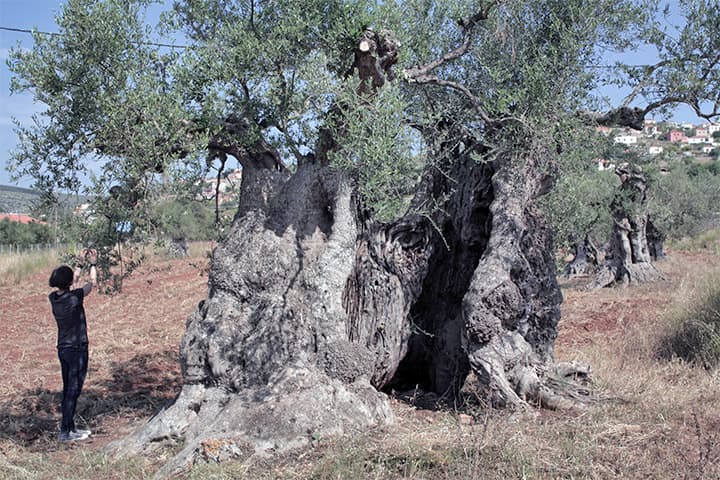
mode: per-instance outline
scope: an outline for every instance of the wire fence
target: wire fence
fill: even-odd
[[[49,243],[41,243],[39,244],[0,244],[0,254],[20,254],[24,253],[45,251],[57,249],[61,249],[64,245],[63,244]]]

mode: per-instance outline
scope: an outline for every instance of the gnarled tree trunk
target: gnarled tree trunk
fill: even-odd
[[[649,218],[647,223],[646,230],[649,252],[652,260],[655,261],[661,260],[665,258],[664,246],[665,234],[656,227],[651,218]]]
[[[563,274],[568,277],[573,276],[580,276],[589,275],[597,271],[604,257],[587,234],[583,240],[575,242],[574,247],[574,253],[572,261],[566,264],[563,270]]]
[[[616,174],[621,178],[621,186],[611,206],[614,220],[608,252],[605,262],[590,288],[597,288],[615,285],[626,285],[632,283],[640,283],[654,281],[663,277],[652,263],[653,257],[648,242],[648,230],[649,218],[647,202],[647,178],[640,168],[623,165],[616,169]]]
[[[273,161],[274,153],[259,145],[241,155],[244,167],[239,209],[226,240],[214,251],[210,272],[208,297],[189,318],[180,351],[184,386],[175,403],[113,448],[121,453],[138,453],[166,439],[182,439],[183,448],[159,473],[170,474],[196,460],[237,458],[300,447],[318,436],[343,433],[394,421],[384,389],[408,384],[450,399],[457,397],[471,370],[480,381],[488,400],[499,405],[525,406],[529,402],[555,408],[571,402],[558,394],[556,378],[578,372],[572,368],[554,369],[553,352],[561,295],[555,279],[552,236],[536,205],[536,198],[547,190],[551,180],[537,162],[547,162],[546,148],[536,139],[481,164],[471,158],[470,151],[483,154],[483,148],[467,139],[468,148],[460,152],[456,142],[438,147],[442,164],[429,166],[420,183],[411,211],[421,211],[419,205],[439,205],[432,214],[410,213],[390,223],[374,222],[343,175],[327,165],[325,153],[337,139],[322,138],[316,156],[307,156],[293,175]],[[368,55],[392,58],[388,43],[373,38],[371,33],[363,38],[356,62]],[[360,62],[360,72],[377,87],[383,83],[369,67],[388,69],[391,62]],[[493,128],[502,137],[502,124]]]
[[[244,176],[240,207],[228,238],[214,251],[209,280],[209,296],[190,317],[180,351],[185,386],[175,403],[115,448],[137,453],[163,439],[182,438],[185,447],[163,471],[168,474],[198,458],[238,458],[255,453],[286,450],[305,444],[314,437],[349,432],[394,419],[382,389],[390,385],[413,385],[449,398],[456,396],[472,369],[494,404],[522,406],[529,402],[555,407],[570,404],[553,390],[553,349],[561,297],[555,278],[551,235],[534,202],[548,180],[537,173],[531,162],[508,158],[485,164],[458,155],[450,173],[429,169],[418,198],[447,192],[445,182],[460,182],[433,218],[409,215],[387,224],[374,222],[362,213],[342,175],[318,163],[302,164],[295,174],[269,169],[247,170]]]

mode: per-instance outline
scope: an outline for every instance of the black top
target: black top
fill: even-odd
[[[69,291],[55,291],[49,294],[49,299],[52,306],[52,311],[58,326],[58,348],[75,347],[86,347],[88,343],[86,320],[83,304],[84,292],[81,288]]]

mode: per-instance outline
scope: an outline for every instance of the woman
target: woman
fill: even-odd
[[[75,274],[69,266],[64,265],[53,270],[49,280],[49,286],[58,289],[49,294],[49,299],[52,306],[52,311],[58,326],[58,340],[57,345],[63,381],[63,393],[61,406],[62,420],[58,439],[63,442],[83,440],[89,437],[91,431],[76,429],[74,421],[77,400],[81,392],[87,371],[88,359],[88,342],[86,321],[83,300],[92,290],[97,278],[95,263],[95,255],[86,256],[90,261],[90,281],[80,288],[70,290],[74,279],[78,279],[81,269],[77,268]]]

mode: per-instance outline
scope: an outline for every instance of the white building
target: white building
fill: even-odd
[[[710,145],[707,145],[702,148],[703,153],[709,154],[716,148]]]
[[[636,144],[638,140],[638,137],[634,135],[619,135],[614,138],[614,142],[617,143],[621,143],[627,145],[629,145]]]
[[[720,124],[714,123],[712,123],[705,126],[709,135],[712,136],[713,133],[718,132],[720,131]]]
[[[690,144],[708,144],[712,143],[710,138],[708,137],[699,137],[695,136],[697,137],[691,137],[687,138],[687,143]]]
[[[655,120],[649,119],[645,119],[644,124],[643,133],[647,136],[653,136],[657,134],[658,132],[657,126],[657,122]]]
[[[648,153],[652,155],[656,155],[662,153],[664,150],[665,149],[661,146],[650,146],[648,149]]]

